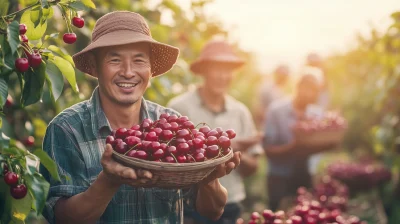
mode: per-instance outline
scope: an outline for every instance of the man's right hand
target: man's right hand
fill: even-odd
[[[139,170],[127,167],[115,161],[112,157],[112,152],[113,150],[111,145],[107,144],[104,152],[101,159],[101,163],[103,167],[103,174],[111,185],[118,186],[118,187],[123,184],[127,184],[132,186],[136,186],[144,184],[150,184],[156,182],[158,178],[154,177],[152,173],[146,170]]]

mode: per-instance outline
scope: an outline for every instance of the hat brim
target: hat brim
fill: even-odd
[[[233,55],[220,55],[222,56],[217,56],[210,58],[206,59],[200,58],[193,62],[190,67],[190,70],[194,73],[198,75],[203,75],[206,70],[208,65],[214,63],[228,64],[228,65],[232,66],[233,69],[236,69],[244,65],[245,61],[240,58]]]
[[[149,36],[136,32],[129,30],[120,30],[122,31],[111,32],[102,36],[95,41],[91,43],[85,48],[79,52],[74,55],[73,54],[73,58],[76,68],[83,72],[95,77],[91,71],[90,60],[87,54],[93,50],[98,48],[112,46],[122,45],[134,43],[145,42],[151,44],[151,53],[150,57],[151,63],[151,72],[153,77],[163,74],[169,71],[173,66],[176,62],[179,55],[179,49],[175,47],[165,44],[156,41]]]

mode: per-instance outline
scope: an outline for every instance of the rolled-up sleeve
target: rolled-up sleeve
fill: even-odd
[[[51,123],[47,128],[43,143],[43,149],[55,162],[57,166],[57,170],[60,177],[60,181],[55,180],[45,168],[41,165],[41,172],[46,180],[50,183],[50,187],[48,196],[43,213],[43,215],[49,223],[55,223],[55,216],[54,211],[56,203],[62,196],[67,198],[86,191],[90,184],[88,180],[87,170],[81,154],[79,150],[79,145],[73,136],[71,131],[67,128],[57,124]]]

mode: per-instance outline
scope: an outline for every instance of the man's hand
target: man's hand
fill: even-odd
[[[236,139],[232,140],[232,142],[231,146],[234,151],[234,152],[241,151],[239,152],[244,152],[248,150],[248,149],[256,144],[260,143],[262,141],[263,135],[262,133],[261,133],[256,134],[256,135],[245,138]]]
[[[129,167],[124,166],[116,161],[112,158],[112,146],[108,143],[104,152],[101,159],[101,163],[103,167],[103,173],[106,178],[110,184],[115,186],[119,186],[123,184],[127,184],[132,186],[136,186],[140,184],[151,184],[155,182],[158,178],[153,177],[152,173],[148,171],[144,170],[136,170]]]
[[[217,179],[227,175],[234,169],[239,166],[241,157],[241,152],[235,152],[230,160],[225,163],[218,165],[214,171],[207,177],[202,181],[203,184],[207,184]]]

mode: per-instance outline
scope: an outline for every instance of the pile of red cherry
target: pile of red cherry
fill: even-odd
[[[203,124],[198,130],[186,115],[179,117],[175,115],[170,115],[165,113],[160,115],[159,119],[155,121],[148,119],[144,119],[140,125],[135,125],[129,129],[123,128],[119,128],[106,138],[106,143],[111,144],[115,152],[131,157],[151,161],[173,163],[181,163],[202,162],[206,160],[214,159],[228,154],[231,150],[231,141],[236,135],[235,131],[231,129],[225,131],[220,128],[211,129]]]
[[[21,199],[25,197],[27,193],[27,188],[25,184],[19,184],[20,180],[19,176],[14,172],[10,171],[7,165],[5,163],[3,166],[3,170],[4,180],[6,184],[10,186],[10,193],[13,198],[17,199]]]
[[[328,113],[324,114],[322,118],[315,119],[311,119],[303,120],[298,122],[293,126],[293,130],[296,132],[303,132],[307,133],[323,131],[342,130],[346,128],[347,126],[346,120],[343,117],[336,113],[332,112],[326,112]]]
[[[348,192],[346,187],[328,176],[325,176],[312,192],[303,187],[298,188],[297,193],[296,203],[294,207],[285,213],[284,211],[280,211],[274,212],[267,209],[263,211],[261,216],[258,212],[252,212],[249,224],[359,224],[364,223],[358,217],[350,215],[344,213],[347,206]]]

